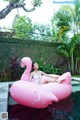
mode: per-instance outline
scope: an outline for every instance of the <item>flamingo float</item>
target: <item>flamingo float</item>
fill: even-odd
[[[71,95],[72,89],[71,80],[71,76],[70,72],[67,72],[60,76],[58,79],[61,79],[65,77],[67,79],[63,81],[59,84],[59,83],[52,82],[54,83],[49,83],[40,85],[36,83],[30,82],[29,79],[32,66],[32,60],[28,57],[24,57],[23,59],[22,57],[21,63],[21,67],[27,66],[26,67],[26,69],[22,75],[20,80],[17,81],[13,83],[10,89],[10,93],[13,99],[20,104],[31,107],[36,108],[44,108],[48,106],[48,105],[53,103],[54,102],[58,102],[58,101],[66,98]]]

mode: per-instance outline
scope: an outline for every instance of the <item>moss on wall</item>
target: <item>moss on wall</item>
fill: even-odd
[[[22,58],[26,56],[30,57],[33,61],[38,61],[39,59],[43,59],[44,62],[49,63],[56,67],[60,67],[64,69],[64,71],[67,71],[67,62],[66,58],[65,58],[61,55],[56,52],[57,45],[58,47],[59,45],[60,44],[48,42],[27,40],[23,40],[11,38],[8,38],[0,37],[0,73],[7,71],[11,70],[10,69],[11,59],[14,55],[15,56],[17,57],[18,64],[21,59]]]

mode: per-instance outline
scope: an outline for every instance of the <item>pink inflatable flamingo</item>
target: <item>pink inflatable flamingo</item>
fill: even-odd
[[[48,106],[50,104],[52,104],[52,102],[58,102],[58,101],[66,98],[71,94],[72,90],[71,80],[71,76],[70,72],[65,73],[57,79],[61,79],[65,77],[66,79],[66,80],[61,82],[60,84],[58,83],[51,83],[39,85],[39,84],[31,82],[29,82],[30,73],[32,66],[32,62],[30,58],[28,57],[24,57],[21,61],[21,67],[22,67],[26,66],[27,68],[24,72],[21,77],[21,80],[14,82],[10,89],[11,96],[12,96],[14,100],[23,105],[35,108],[44,108]]]

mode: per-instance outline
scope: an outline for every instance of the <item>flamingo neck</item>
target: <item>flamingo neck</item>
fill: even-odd
[[[32,67],[27,65],[26,66],[25,72],[28,74],[31,72]]]

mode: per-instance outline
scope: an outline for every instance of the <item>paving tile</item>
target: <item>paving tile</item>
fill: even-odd
[[[6,112],[7,110],[7,100],[2,98],[1,100],[0,98],[0,112]]]
[[[76,80],[80,82],[80,78],[74,77],[71,78],[74,80]]]
[[[8,83],[4,82],[0,82],[0,112],[6,112],[7,110],[7,105],[8,93]]]
[[[8,82],[0,82],[0,88],[8,86]]]
[[[0,94],[2,94],[6,92],[7,91],[3,88],[1,89],[0,90]]]
[[[0,98],[0,104],[6,101],[6,98]]]
[[[73,92],[80,91],[80,86],[73,86],[72,91]]]
[[[76,81],[73,81],[70,83],[75,84],[80,84],[80,82]]]

